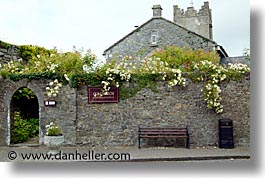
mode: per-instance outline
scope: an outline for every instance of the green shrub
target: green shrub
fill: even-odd
[[[172,46],[170,47],[164,47],[164,49],[160,51],[155,52],[153,55],[154,56],[161,59],[163,61],[168,63],[170,68],[178,68],[182,70],[183,72],[187,70],[187,72],[191,70],[194,63],[197,63],[201,61],[210,61],[216,64],[219,63],[219,57],[217,53],[213,51],[214,52],[207,52],[202,49],[195,50],[188,48],[181,48],[177,46]]]
[[[31,118],[26,120],[28,125],[28,130],[30,139],[31,138],[37,136],[38,136],[39,132],[39,120],[35,118]]]
[[[21,45],[23,46],[19,46],[20,51],[20,55],[24,61],[28,61],[33,58],[36,57],[38,56],[36,55],[46,55],[48,56],[56,52],[56,50],[49,50],[42,47],[30,45]]]
[[[17,81],[26,78],[30,80],[33,79],[38,79],[42,78],[49,79],[57,79],[61,81],[72,77],[72,75],[87,73],[95,71],[95,66],[97,62],[96,56],[92,54],[89,50],[84,54],[83,51],[77,51],[62,53],[60,53],[55,50],[49,50],[41,47],[35,46],[31,46],[25,45],[27,46],[20,46],[21,54],[23,60],[14,61],[10,61],[9,63],[3,65],[0,69],[0,73],[3,77],[8,78],[8,77],[12,80]],[[68,84],[68,82],[63,82],[64,84]]]
[[[22,143],[26,141],[30,138],[29,135],[27,121],[23,119],[17,114],[15,114],[14,117],[14,128],[12,137],[11,142],[14,143]]]
[[[11,44],[4,42],[0,40],[0,47],[3,48],[8,49],[11,45]]]
[[[22,88],[18,90],[14,93],[13,98],[17,100],[24,98],[29,100],[35,98],[36,98],[36,96],[33,91],[28,88]]]
[[[28,119],[22,119],[22,118],[19,113],[20,112],[16,112],[14,115],[14,125],[13,134],[11,140],[12,143],[22,143],[29,140],[29,139],[38,135],[39,133],[39,120],[34,118]]]

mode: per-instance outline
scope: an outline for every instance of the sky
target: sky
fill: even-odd
[[[65,52],[72,50],[74,45],[77,49],[83,48],[85,50],[89,49],[100,58],[104,58],[102,55],[107,48],[135,29],[135,25],[139,26],[152,18],[152,6],[159,3],[163,9],[162,16],[167,19],[173,21],[173,5],[179,5],[179,7],[185,10],[191,5],[191,0],[0,0],[0,40],[18,45],[38,45],[50,49],[55,47]],[[208,0],[212,9],[213,27],[213,40],[224,47],[229,56],[241,56],[244,48],[250,48],[250,11],[249,0]],[[198,10],[203,4],[204,0],[193,0],[193,6]]]

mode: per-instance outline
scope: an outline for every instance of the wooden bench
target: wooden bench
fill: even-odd
[[[160,127],[154,128],[143,128],[139,127],[138,133],[138,137],[139,149],[141,148],[141,139],[146,138],[170,138],[181,139],[185,139],[186,141],[186,148],[190,148],[189,137],[188,128],[164,128]]]

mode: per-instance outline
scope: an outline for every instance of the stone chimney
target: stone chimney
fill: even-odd
[[[152,9],[153,11],[153,17],[161,17],[162,15],[162,10],[163,10],[161,6],[162,5],[153,5]]]

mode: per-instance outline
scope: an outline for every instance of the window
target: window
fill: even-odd
[[[153,31],[151,34],[151,44],[153,45],[157,45],[157,32]]]

